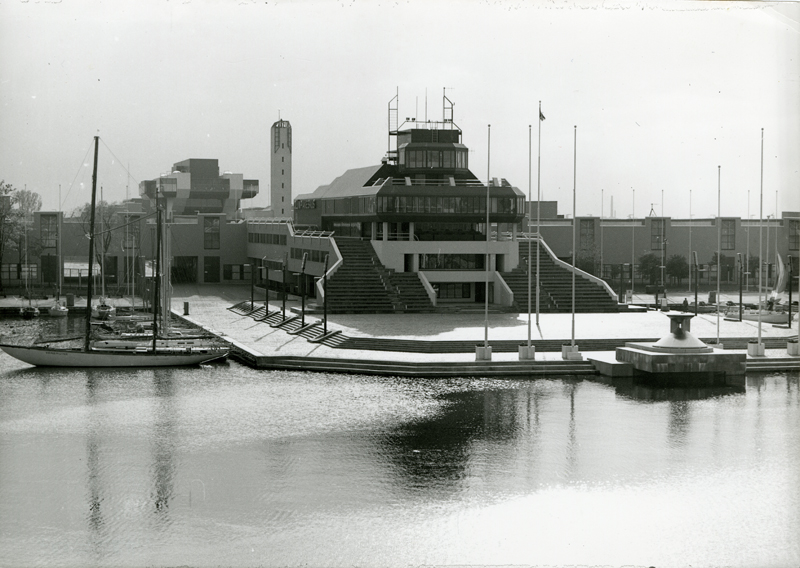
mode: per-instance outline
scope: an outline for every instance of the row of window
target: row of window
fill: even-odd
[[[481,254],[419,254],[419,270],[485,270],[485,255]]]
[[[436,297],[439,299],[469,299],[471,296],[471,285],[468,283],[437,283],[432,285],[436,293]]]
[[[38,264],[3,264],[0,268],[0,278],[5,281],[12,280],[35,280],[38,276]]]
[[[292,259],[302,260],[305,253],[307,261],[323,263],[325,259],[329,252],[322,250],[308,249],[292,247],[290,255]]]
[[[283,234],[259,233],[248,232],[248,243],[255,243],[286,246],[287,242],[287,235]]]
[[[251,268],[249,264],[225,264],[223,267],[223,280],[251,280]]]
[[[467,149],[449,149],[445,150],[433,149],[409,149],[401,148],[399,152],[399,164],[408,168],[423,168],[464,169],[468,168],[468,156]]]
[[[432,196],[379,196],[377,203],[377,213],[444,213],[467,214],[485,214],[487,201],[485,197],[454,197]],[[524,197],[493,197],[489,199],[490,213],[509,214],[516,214],[524,211]]]

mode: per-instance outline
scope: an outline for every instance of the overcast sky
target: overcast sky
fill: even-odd
[[[487,176],[487,124],[491,124],[490,176],[505,178],[527,194],[529,185],[529,124],[532,128],[532,193],[537,194],[537,106],[542,100],[541,184],[543,200],[558,200],[560,213],[572,212],[573,166],[573,126],[577,125],[577,214],[595,214],[609,216],[612,195],[616,217],[630,216],[635,189],[635,215],[646,216],[652,208],[669,216],[683,218],[694,216],[717,215],[717,166],[721,166],[722,215],[748,216],[759,216],[761,131],[764,127],[764,216],[782,210],[800,211],[800,11],[797,3],[714,2],[602,3],[444,0],[389,2],[256,1],[68,0],[61,2],[0,0],[0,180],[41,193],[45,209],[58,209],[59,184],[65,211],[89,200],[92,136],[101,135],[99,181],[109,202],[138,195],[138,182],[169,171],[173,163],[189,158],[219,158],[219,167],[260,181],[261,195],[243,205],[263,206],[269,203],[269,128],[280,116],[293,124],[293,195],[308,193],[349,169],[378,164],[387,150],[387,104],[399,88],[400,118],[441,119],[443,87],[455,104],[455,119],[470,150],[470,169],[483,181]]]

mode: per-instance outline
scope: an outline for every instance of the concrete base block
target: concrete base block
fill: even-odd
[[[490,346],[486,347],[482,346],[476,346],[476,361],[490,361],[492,358],[492,347]]]
[[[760,357],[764,356],[765,352],[765,347],[764,343],[748,343],[747,348],[747,355],[754,357]]]
[[[536,351],[535,346],[531,345],[529,348],[526,344],[518,346],[519,360],[534,360]]]
[[[564,344],[562,347],[562,358],[566,360],[571,359],[575,359],[582,360],[582,357],[578,351],[578,345]],[[571,353],[576,353],[579,355],[578,357],[570,356]]]
[[[791,340],[787,342],[787,351],[788,355],[796,356],[800,356],[800,344],[797,340],[791,341]]]
[[[616,360],[631,363],[636,370],[652,374],[671,375],[719,375],[733,377],[745,374],[746,362],[746,356],[742,353],[723,353],[719,352],[703,353],[660,353],[647,349],[647,344],[628,343],[625,347],[616,348]]]

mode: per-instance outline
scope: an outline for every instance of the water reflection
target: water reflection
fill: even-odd
[[[619,395],[643,402],[672,402],[701,400],[720,396],[744,394],[746,390],[744,378],[739,377],[727,380],[726,386],[702,387],[668,386],[662,383],[654,382],[650,379],[643,379],[628,377],[592,377],[591,381],[612,386]]]
[[[577,379],[416,381],[408,379],[255,372],[232,363],[223,369],[122,371],[2,371],[0,406],[0,546],[11,565],[62,564],[69,565],[288,565],[547,564],[784,565],[800,557],[793,540],[800,525],[800,417],[798,374],[748,377],[746,388],[669,389],[628,380]],[[749,534],[763,545],[757,552],[740,534]],[[59,535],[54,537],[51,519],[60,516]],[[48,557],[35,542],[53,543]],[[713,559],[707,542],[720,542]]]
[[[100,444],[101,434],[101,420],[98,416],[99,412],[97,401],[98,397],[98,384],[100,380],[98,373],[89,371],[86,375],[86,401],[88,409],[88,423],[86,439],[87,489],[88,506],[87,517],[90,539],[90,545],[96,560],[100,560],[104,555],[102,549],[103,543],[106,539],[103,533],[104,521],[102,506],[103,496],[101,474],[102,469]]]
[[[176,414],[175,399],[176,387],[173,377],[173,369],[157,369],[152,372],[155,389],[155,414],[153,424],[153,461],[151,466],[153,477],[153,492],[152,499],[160,522],[169,523],[168,511],[170,502],[173,495],[176,472],[174,456],[176,435]]]

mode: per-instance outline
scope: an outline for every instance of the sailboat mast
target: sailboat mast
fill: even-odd
[[[84,350],[88,352],[90,349],[91,325],[91,306],[93,290],[93,285],[92,270],[94,251],[94,233],[95,215],[98,154],[99,136],[94,136],[94,159],[92,179],[92,189],[90,211],[89,240],[89,275],[87,279],[87,297],[85,327]]]
[[[152,351],[155,356],[156,351],[158,332],[158,315],[160,307],[160,289],[161,285],[160,272],[161,268],[160,264],[161,248],[161,210],[159,204],[158,193],[156,193],[156,246],[155,250],[156,254],[154,276],[154,290],[153,313],[153,336]]]

